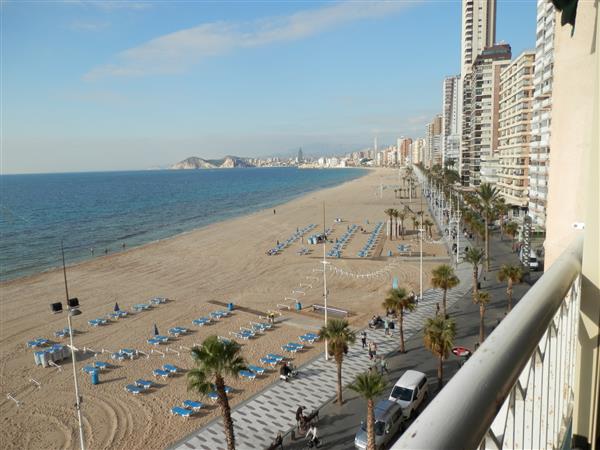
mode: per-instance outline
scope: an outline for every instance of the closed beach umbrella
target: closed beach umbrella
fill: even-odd
[[[159,334],[159,332],[156,324],[154,324],[154,334],[155,336]]]
[[[116,312],[120,311],[120,310],[119,306],[117,302],[115,302],[114,311]]]

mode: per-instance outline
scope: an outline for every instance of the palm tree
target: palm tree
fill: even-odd
[[[187,373],[188,389],[205,395],[212,391],[217,391],[217,403],[221,410],[228,449],[235,450],[235,441],[231,411],[227,395],[225,391],[225,376],[237,378],[240,371],[246,369],[245,359],[241,355],[241,346],[234,341],[220,342],[217,336],[209,336],[200,347],[192,347],[191,354],[196,366]]]
[[[514,239],[518,232],[518,224],[515,222],[508,222],[505,226],[505,232],[511,237],[512,241],[513,251],[514,249]]]
[[[501,268],[498,274],[498,281],[502,282],[506,281],[507,283],[508,306],[508,310],[510,313],[512,306],[512,302],[513,284],[521,282],[523,275],[522,269],[518,266],[504,264]]]
[[[390,226],[389,230],[390,230],[389,236],[391,241],[393,237],[392,232],[392,220],[394,212],[394,210],[393,208],[389,208],[385,210],[384,209],[384,214],[385,214],[390,217],[389,218],[390,222]]]
[[[486,307],[490,300],[490,293],[483,291],[478,291],[477,298],[473,301],[479,305],[480,311],[480,323],[479,344],[481,345],[485,338],[484,315]]]
[[[446,317],[446,307],[447,291],[455,287],[459,284],[459,280],[456,276],[452,267],[448,265],[443,264],[435,268],[432,272],[432,277],[431,282],[434,287],[437,288],[443,289],[443,316]]]
[[[400,219],[400,230],[402,237],[403,240],[404,238],[405,233],[404,230],[404,221],[406,218],[406,212],[404,211],[398,212],[396,219]]]
[[[393,212],[393,216],[396,220],[396,225],[393,227],[396,238],[398,237],[398,229],[397,231],[398,225],[398,218],[400,213],[398,210],[394,209]]]
[[[319,333],[319,337],[328,341],[328,352],[333,355],[337,366],[337,400],[340,405],[343,403],[342,396],[342,366],[344,355],[347,353],[349,345],[355,342],[356,338],[355,332],[349,329],[348,321],[343,319],[330,319],[325,326],[322,327]]]
[[[482,262],[484,255],[484,250],[477,248],[470,248],[465,255],[465,261],[473,265],[473,302],[476,303],[476,301],[478,290],[478,272],[479,266]]]
[[[479,200],[479,206],[484,220],[485,230],[485,255],[486,271],[489,271],[489,262],[490,258],[489,249],[489,221],[493,218],[495,204],[498,200],[499,196],[499,191],[489,183],[482,183],[476,193]]]
[[[392,310],[397,315],[399,322],[400,339],[401,341],[400,352],[405,354],[405,346],[403,330],[403,325],[404,311],[413,311],[416,305],[412,301],[410,297],[408,297],[406,290],[402,288],[397,288],[395,289],[390,289],[383,303],[383,307],[387,310]]]
[[[433,318],[427,318],[424,329],[424,342],[426,348],[439,358],[438,371],[438,386],[441,388],[443,384],[443,362],[449,355],[454,343],[454,339],[456,335],[456,326],[454,320],[437,315]]]
[[[432,238],[432,233],[431,228],[434,224],[433,223],[430,219],[426,219],[422,222],[425,227],[427,231],[429,238]]]
[[[416,216],[412,216],[411,220],[412,220],[413,227],[413,231],[416,231],[419,224],[419,222]]]
[[[376,450],[375,430],[374,399],[385,391],[386,387],[386,383],[381,374],[373,371],[359,374],[353,383],[349,385],[350,388],[367,400],[367,450]]]

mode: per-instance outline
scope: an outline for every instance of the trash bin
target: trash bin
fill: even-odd
[[[91,381],[92,385],[96,385],[99,384],[99,371],[97,370],[95,370],[91,372]]]
[[[296,311],[301,311],[302,307],[302,304],[300,302],[296,302],[295,307]]]
[[[230,302],[230,303],[227,304],[228,311],[233,311],[234,307],[234,304]]]

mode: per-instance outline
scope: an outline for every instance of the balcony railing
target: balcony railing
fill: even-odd
[[[574,404],[574,377],[581,283],[581,269],[583,238],[578,238],[554,263],[489,336],[473,355],[405,432],[391,449],[443,449],[560,448],[567,436]]]

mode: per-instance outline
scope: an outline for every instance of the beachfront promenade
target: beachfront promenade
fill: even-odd
[[[336,367],[333,359],[326,361],[322,352],[317,358],[299,368],[299,376],[288,383],[278,381],[256,395],[232,409],[232,416],[237,448],[243,450],[268,448],[278,432],[284,434],[296,427],[295,412],[299,405],[306,406],[308,411],[318,409],[335,398],[336,386]],[[218,418],[197,430],[169,448],[178,450],[197,449],[213,450],[226,449],[222,421]],[[437,302],[441,304],[442,290],[431,289],[424,292],[423,299],[414,311],[406,314],[404,323],[406,340],[416,335],[422,328],[426,319],[435,315]],[[351,347],[343,362],[342,380],[345,386],[352,382],[359,373],[366,371],[373,362],[369,359],[358,338],[356,343]],[[462,262],[456,269],[456,273],[460,280],[460,285],[448,292],[447,303],[449,309],[470,290],[472,267]],[[383,329],[375,330],[367,329],[367,339],[376,342],[378,347],[378,356],[385,356],[399,349],[399,339],[398,330],[391,336],[386,336]],[[376,301],[373,306],[375,311],[381,309],[380,302]],[[316,346],[324,344],[316,342]]]

